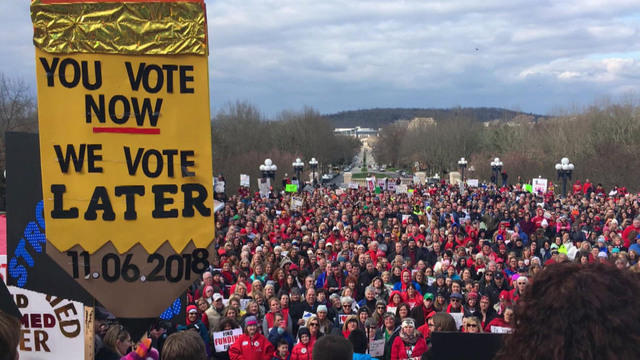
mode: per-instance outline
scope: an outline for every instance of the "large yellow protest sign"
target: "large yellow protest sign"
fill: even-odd
[[[166,239],[178,252],[192,239],[198,247],[205,247],[212,239],[213,212],[211,146],[208,99],[207,58],[202,56],[180,56],[166,57],[81,54],[71,55],[55,55],[36,50],[40,122],[40,140],[46,222],[48,240],[61,251],[79,244],[91,254],[110,240],[121,253],[138,243],[151,253]]]
[[[209,255],[213,252],[214,212],[208,77],[206,17],[203,0],[131,0],[127,1],[83,0],[34,0],[31,6],[36,54],[40,148],[47,245],[47,254],[113,313],[125,317],[155,317],[207,268]],[[127,292],[130,299],[138,295],[152,300],[148,302],[131,302],[121,297],[122,292]]]
[[[192,240],[198,248],[207,246],[213,238],[213,221],[212,176],[207,57],[200,55],[173,55],[169,56],[100,54],[92,53],[54,54],[36,48],[36,58],[43,186],[48,241],[62,252],[77,244],[92,254],[110,240],[121,254],[139,242],[149,252],[154,252],[166,239],[178,253]]]

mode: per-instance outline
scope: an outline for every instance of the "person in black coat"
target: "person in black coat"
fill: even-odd
[[[434,302],[434,295],[431,293],[425,293],[422,304],[420,306],[416,306],[411,310],[410,317],[415,320],[416,328],[420,327],[426,323],[426,317],[432,312],[436,311],[433,306]]]
[[[498,315],[493,307],[489,295],[482,295],[480,299],[480,303],[479,310],[475,315],[480,319],[481,325],[483,328],[498,316]]]
[[[380,275],[379,271],[375,268],[372,261],[368,261],[365,266],[365,270],[360,273],[358,277],[358,281],[357,286],[358,293],[356,296],[357,299],[362,299],[365,295],[365,291],[366,287],[370,285],[375,277]]]

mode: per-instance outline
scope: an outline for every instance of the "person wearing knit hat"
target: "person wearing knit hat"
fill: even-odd
[[[329,316],[328,309],[326,305],[319,305],[316,310],[316,314],[319,327],[318,330],[322,333],[326,335],[331,333],[337,326],[337,322],[334,316]]]
[[[463,307],[465,316],[476,316],[479,310],[478,293],[474,291],[472,291],[467,294],[467,300]]]
[[[608,263],[608,256],[606,252],[602,251],[600,251],[597,256],[600,263]]]
[[[258,319],[254,316],[248,316],[245,320],[245,332],[239,336],[229,349],[229,356],[230,360],[269,360],[276,349],[266,338],[266,337],[258,332]]]
[[[291,360],[312,360],[312,355],[313,345],[310,340],[310,333],[309,329],[305,327],[301,327],[298,331],[298,337],[299,341],[293,348],[291,352]]]
[[[367,337],[370,341],[377,340],[384,340],[384,335],[380,325],[379,327],[377,322],[374,318],[370,318],[365,321],[364,328],[365,333]]]
[[[246,328],[250,326],[255,325],[257,326],[258,324],[257,318],[254,316],[248,316],[245,320],[245,328]]]
[[[391,359],[396,359],[419,358],[427,351],[427,345],[425,340],[421,333],[416,329],[414,320],[410,318],[405,318],[401,324],[401,328],[397,337],[395,338],[391,347]]]
[[[310,330],[306,327],[300,327],[300,329],[298,331],[298,339],[300,340],[302,335],[305,335],[310,336]]]
[[[207,327],[202,320],[202,316],[195,305],[188,305],[186,308],[187,317],[186,318],[186,325],[179,325],[177,328],[178,331],[182,331],[186,330],[195,329],[199,334],[203,340],[205,344],[207,349],[209,350],[210,339]]]

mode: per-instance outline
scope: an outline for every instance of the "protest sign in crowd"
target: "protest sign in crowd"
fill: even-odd
[[[216,255],[211,259],[211,266],[189,291],[186,324],[155,325],[150,333],[156,347],[163,350],[158,341],[171,331],[195,329],[204,342],[207,357],[217,359],[278,359],[311,360],[314,343],[322,336],[333,334],[350,339],[355,346],[364,340],[366,351],[371,357],[388,360],[419,358],[430,349],[430,334],[440,331],[511,333],[514,327],[514,310],[540,271],[554,263],[605,264],[626,271],[638,272],[640,248],[640,197],[621,188],[606,190],[587,181],[575,183],[572,193],[563,198],[554,193],[551,186],[546,193],[533,193],[521,184],[497,188],[493,185],[461,188],[444,182],[421,186],[409,186],[409,191],[399,191],[320,187],[294,195],[303,202],[293,210],[291,194],[273,192],[265,198],[244,188],[227,198],[223,209],[216,214]]]

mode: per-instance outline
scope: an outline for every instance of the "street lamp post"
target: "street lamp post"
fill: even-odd
[[[318,162],[315,157],[311,157],[313,158],[309,161],[310,168],[311,167],[313,179],[313,183],[314,187],[317,183],[316,176],[316,171],[318,166]]]
[[[461,181],[460,186],[461,192],[464,188],[465,170],[467,166],[468,163],[467,160],[463,157],[462,156],[458,162],[458,165],[461,171]]]
[[[292,163],[293,168],[295,173],[296,173],[296,177],[298,181],[298,191],[300,192],[302,189],[303,182],[301,178],[301,174],[304,168],[304,162],[302,162],[300,158],[296,158],[295,162]]]
[[[503,166],[503,163],[497,156],[490,164],[493,172],[493,176],[497,187],[498,183],[499,176]]]
[[[562,188],[562,196],[566,198],[567,188],[567,181],[571,179],[572,173],[574,169],[574,164],[570,163],[569,159],[567,157],[563,157],[560,162],[555,165],[555,167],[559,180],[561,177],[563,183]]]
[[[273,186],[275,181],[275,175],[277,168],[277,166],[273,163],[271,159],[267,158],[266,160],[265,158],[264,164],[259,165],[259,170],[261,171],[262,177],[262,178],[266,179],[268,178],[271,180],[269,184]]]

